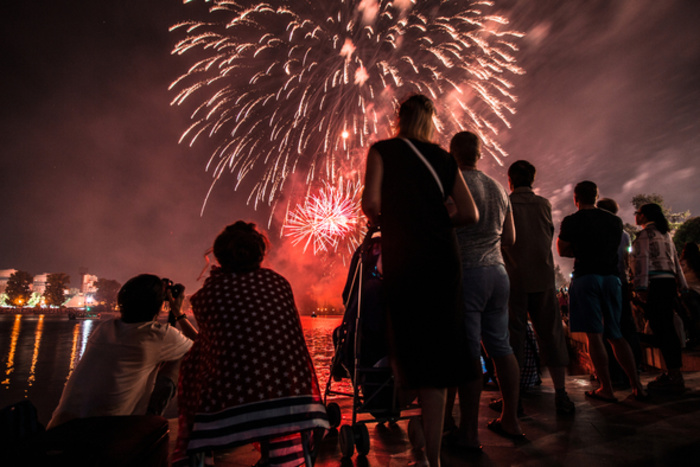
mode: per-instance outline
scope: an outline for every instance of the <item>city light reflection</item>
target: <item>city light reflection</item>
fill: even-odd
[[[66,381],[67,381],[75,367],[78,360],[76,357],[77,353],[78,341],[80,334],[80,330],[81,328],[80,323],[76,322],[73,328],[72,337],[72,341],[70,357],[69,370],[68,374],[66,377]]]
[[[5,388],[9,388],[10,384],[10,376],[14,369],[14,361],[17,343],[20,334],[22,315],[15,315],[14,323],[12,329],[10,346],[8,354],[6,369],[6,379],[1,383]]]
[[[30,373],[27,382],[28,382],[27,389],[25,389],[25,393],[27,392],[28,388],[32,386],[36,378],[35,372],[36,366],[38,360],[41,341],[44,325],[44,314],[38,316],[39,318],[35,333],[34,344],[31,367],[30,368]]]
[[[93,320],[87,320],[82,322],[82,335],[80,351],[77,356],[78,362],[83,354],[85,350],[88,340],[89,336],[92,331],[93,325]]]

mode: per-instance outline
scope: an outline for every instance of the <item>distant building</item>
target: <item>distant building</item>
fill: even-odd
[[[98,277],[94,275],[84,274],[82,276],[82,283],[81,292],[84,294],[95,294],[97,290],[96,284]]]
[[[80,307],[91,306],[94,302],[94,295],[97,290],[96,284],[98,277],[94,275],[82,274],[81,283],[80,288],[65,289],[66,301],[62,306],[73,307]],[[46,289],[49,272],[33,276],[33,281],[30,285],[30,289],[32,293],[32,298],[27,304],[27,306],[44,306],[42,300]],[[11,275],[19,271],[15,269],[5,269],[0,271],[0,294],[5,294],[7,283]]]
[[[32,282],[31,290],[36,294],[40,296],[44,295],[48,279],[48,273],[42,273],[44,274],[35,275],[33,279],[33,284]]]

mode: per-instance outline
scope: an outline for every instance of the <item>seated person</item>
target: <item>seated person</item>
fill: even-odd
[[[67,382],[58,405],[47,427],[52,428],[73,419],[102,416],[131,415],[146,415],[158,370],[162,363],[176,361],[182,358],[191,347],[197,332],[181,310],[184,294],[184,290],[174,298],[167,282],[153,275],[143,274],[130,279],[119,291],[118,302],[122,318],[104,321],[90,335],[84,354]],[[168,324],[162,324],[156,321],[165,299],[170,303],[171,311],[183,332]]]
[[[213,252],[220,266],[213,267],[202,288],[191,297],[194,315],[200,327],[200,337],[182,362],[178,392],[179,430],[173,461],[174,465],[200,464],[211,459],[214,451],[260,441],[264,465],[303,463],[306,455],[302,438],[312,432],[329,427],[314,368],[305,340],[290,284],[285,278],[270,269],[260,267],[267,247],[266,238],[250,223],[239,221],[227,227],[214,241]]]

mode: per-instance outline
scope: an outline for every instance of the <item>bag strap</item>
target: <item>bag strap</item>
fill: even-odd
[[[433,176],[436,181],[441,193],[444,199],[445,194],[444,191],[443,186],[437,174],[432,166],[410,140],[406,138],[401,138],[414,152],[425,165]]]

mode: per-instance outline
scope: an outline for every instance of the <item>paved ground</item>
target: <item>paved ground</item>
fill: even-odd
[[[527,442],[518,443],[502,438],[486,429],[486,423],[497,415],[487,407],[489,401],[499,395],[494,391],[484,391],[481,401],[480,423],[483,428],[481,435],[484,450],[482,455],[471,455],[443,448],[443,467],[476,466],[636,466],[700,466],[700,372],[685,373],[688,391],[680,396],[655,396],[646,404],[629,398],[630,390],[616,392],[619,402],[615,404],[586,400],[583,392],[596,386],[588,376],[568,377],[567,389],[577,408],[575,415],[570,417],[557,416],[554,409],[553,392],[549,378],[545,377],[542,385],[524,396],[523,404],[526,414],[521,423],[527,436]],[[407,434],[407,420],[402,420],[394,425],[369,423],[370,450],[367,456],[360,456],[356,453],[350,458],[343,458],[339,448],[337,431],[332,432],[323,440],[316,466],[363,467],[406,466],[414,462]],[[218,456],[215,464],[227,467],[253,466],[258,458],[258,453],[249,445]],[[338,399],[343,411],[343,423],[349,423],[351,412],[349,399]],[[642,379],[645,383],[657,376],[658,370],[642,373]],[[176,420],[171,419],[171,444],[176,434]]]

